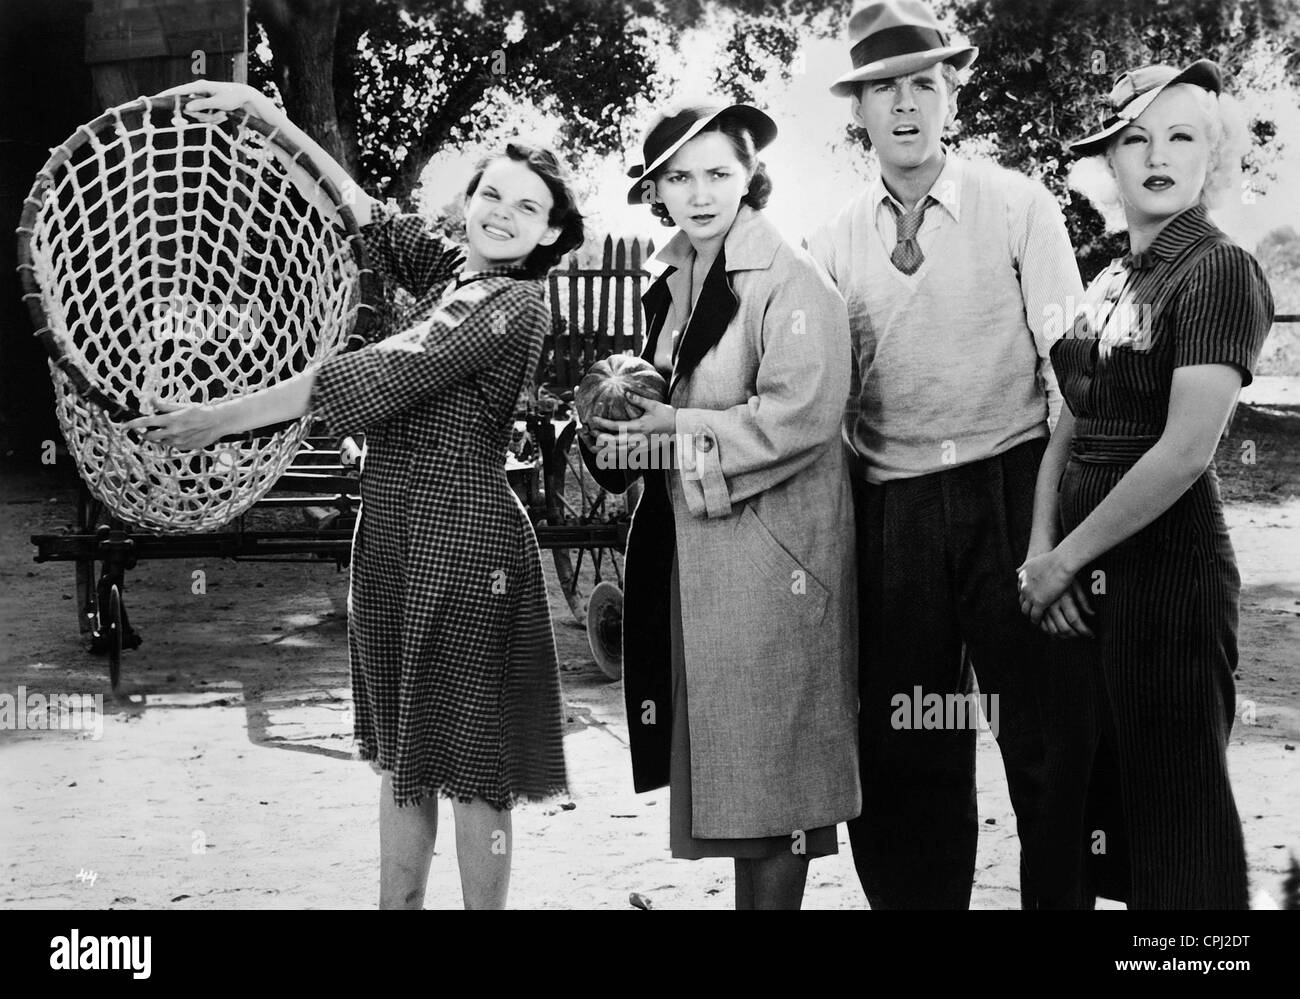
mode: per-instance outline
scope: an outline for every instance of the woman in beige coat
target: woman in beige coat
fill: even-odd
[[[622,424],[592,417],[582,446],[587,465],[606,488],[621,492],[639,475],[645,483],[629,536],[625,577],[624,670],[635,787],[640,791],[671,784],[671,846],[674,857],[735,857],[737,908],[797,908],[801,904],[809,857],[837,853],[836,824],[858,815],[856,574],[850,485],[839,435],[851,367],[847,311],[840,297],[807,254],[787,243],[760,211],[772,186],[755,154],[776,136],[771,118],[746,105],[690,105],[661,114],[648,132],[630,201],[650,203],[658,216],[682,229],[655,258],[666,269],[644,295],[648,331],[643,356],[660,370],[671,386],[663,404],[630,395],[644,415]]]

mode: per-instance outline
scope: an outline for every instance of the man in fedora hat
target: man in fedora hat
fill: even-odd
[[[847,299],[856,361],[843,435],[853,454],[860,572],[860,728],[864,813],[848,825],[858,873],[872,908],[964,908],[969,906],[976,850],[975,744],[980,708],[1002,751],[1020,840],[1022,905],[1055,905],[1080,845],[1050,831],[1048,742],[1051,726],[1049,646],[1019,611],[1016,570],[1035,542],[1030,536],[1037,469],[1061,401],[1048,356],[1050,336],[1071,299],[1082,298],[1079,275],[1059,207],[1042,184],[993,164],[960,159],[940,141],[955,116],[956,74],[974,61],[977,49],[952,42],[927,5],[919,0],[880,0],[859,5],[848,23],[853,67],[831,90],[847,98],[879,159],[881,177],[810,239],[809,248]]]

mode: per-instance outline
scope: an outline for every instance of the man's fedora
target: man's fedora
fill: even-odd
[[[862,81],[885,79],[906,75],[942,62],[952,63],[959,70],[971,65],[979,51],[973,46],[953,45],[928,5],[920,0],[878,0],[857,5],[850,18],[848,32],[851,48],[850,55],[854,69],[831,85],[831,93],[837,96],[852,96],[856,85]]]
[[[1111,138],[1141,115],[1164,90],[1171,86],[1182,83],[1193,84],[1215,94],[1222,91],[1222,78],[1218,64],[1202,58],[1181,71],[1166,65],[1152,65],[1127,72],[1118,77],[1107,98],[1108,109],[1101,114],[1101,126],[1099,131],[1068,144],[1072,154],[1082,157],[1099,154],[1104,151]]]
[[[733,117],[746,127],[753,137],[756,150],[761,150],[772,142],[778,132],[775,122],[761,110],[746,104],[725,105],[701,102],[688,102],[679,104],[658,113],[647,129],[642,145],[643,161],[629,169],[627,175],[634,178],[645,178],[669,160],[675,152],[717,118],[724,116]],[[651,200],[645,180],[639,179],[628,191],[627,200],[628,204],[637,204]]]

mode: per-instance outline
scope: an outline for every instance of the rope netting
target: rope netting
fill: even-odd
[[[89,490],[125,521],[166,534],[212,530],[242,514],[268,491],[301,446],[311,423],[310,416],[192,451],[178,451],[124,432],[122,422],[157,410],[156,403],[210,403],[269,387],[322,362],[343,347],[355,324],[369,322],[371,282],[355,220],[332,183],[291,143],[260,119],[239,111],[209,116],[186,115],[180,98],[144,98],[109,110],[54,150],[27,199],[19,234],[19,267],[38,336],[48,350],[61,432]],[[289,173],[293,162],[311,178],[306,198]]]

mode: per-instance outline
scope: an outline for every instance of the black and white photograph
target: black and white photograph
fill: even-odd
[[[1131,910],[1146,918],[1075,917],[1075,947],[1116,979],[1146,970],[1247,979],[1266,964],[1245,918],[1205,912],[1300,909],[1300,0],[0,0],[0,626],[0,909],[78,916],[27,961],[43,970],[151,977],[148,919],[111,938],[112,918],[201,910]],[[1149,928],[1092,945],[1079,922]],[[944,933],[1005,934],[964,915]]]

